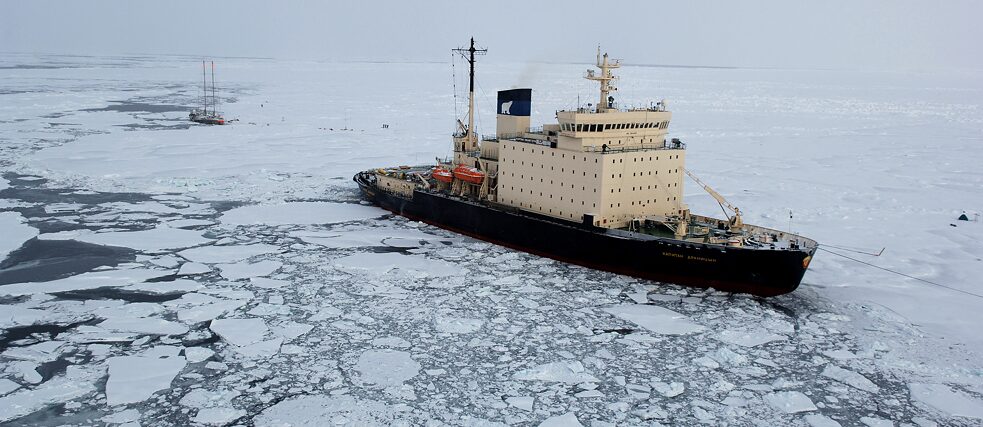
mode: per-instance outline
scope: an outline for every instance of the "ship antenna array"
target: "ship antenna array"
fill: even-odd
[[[452,52],[460,54],[469,64],[469,90],[468,127],[466,132],[473,144],[477,144],[477,140],[474,134],[474,93],[475,81],[474,77],[475,73],[475,55],[483,55],[487,53],[487,49],[476,49],[473,36],[470,41],[470,47],[453,49]]]

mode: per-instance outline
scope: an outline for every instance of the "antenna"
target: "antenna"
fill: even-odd
[[[202,105],[204,110],[203,113],[207,115],[207,107],[208,103],[207,96],[207,88],[206,71],[206,67],[204,59],[202,62],[203,84],[202,101]]]

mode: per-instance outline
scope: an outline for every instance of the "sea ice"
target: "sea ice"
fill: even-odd
[[[209,425],[226,425],[246,415],[246,411],[230,407],[211,407],[199,409],[197,413],[191,420],[198,424]]]
[[[262,341],[269,331],[268,327],[263,319],[255,318],[226,318],[212,320],[210,324],[210,329],[221,337],[225,341],[240,347],[256,343]]]
[[[823,370],[822,375],[853,387],[862,390],[872,393],[876,393],[879,391],[879,387],[861,374],[838,367],[829,363]]]
[[[38,236],[38,230],[28,225],[20,213],[14,212],[0,212],[0,236],[4,236],[0,240],[0,261],[2,261],[13,251],[19,248],[25,241]]]
[[[210,272],[211,270],[209,267],[203,264],[195,262],[188,262],[183,264],[182,264],[177,274],[178,275],[191,275],[202,274]]]
[[[195,247],[211,242],[213,240],[203,237],[203,232],[160,226],[153,229],[140,231],[102,232],[93,232],[86,230],[80,230],[54,235],[39,235],[40,240],[52,238],[59,240],[70,239],[99,245],[125,247],[148,253],[159,253],[163,251]]]
[[[398,269],[415,277],[421,278],[454,276],[462,273],[462,268],[454,264],[445,261],[429,259],[423,256],[409,255],[404,255],[397,253],[357,253],[334,260],[335,265],[345,270],[364,274],[383,275],[394,269]]]
[[[681,335],[700,332],[704,330],[703,326],[697,324],[684,315],[668,309],[653,305],[626,304],[604,308],[604,311],[656,333],[668,335]]]
[[[215,266],[219,268],[221,276],[229,280],[237,280],[255,277],[259,277],[269,275],[284,265],[280,261],[265,260],[253,263],[243,262],[232,264],[218,264]]]
[[[534,403],[534,397],[530,396],[513,396],[505,399],[506,403],[512,406],[525,411],[532,411]]]
[[[781,392],[769,393],[763,397],[764,401],[775,408],[786,413],[793,413],[813,411],[818,409],[809,398],[804,394],[798,391],[779,391]]]
[[[514,374],[513,378],[517,380],[553,382],[558,382],[574,384],[585,382],[595,382],[600,381],[594,376],[588,372],[580,361],[560,361],[558,362],[546,363],[522,370]]]
[[[11,295],[15,296],[42,293],[50,293],[91,289],[106,287],[119,287],[139,283],[149,279],[165,276],[172,273],[168,271],[141,269],[120,269],[114,270],[91,272],[65,278],[45,282],[19,283],[0,286],[0,295]]]
[[[480,319],[461,318],[455,317],[437,316],[434,321],[436,331],[447,333],[464,334],[478,331],[482,326],[484,321]]]
[[[328,224],[368,219],[378,217],[388,213],[382,209],[358,204],[319,202],[294,202],[275,205],[253,205],[236,208],[226,212],[220,218],[222,224],[230,226],[249,225]]]
[[[402,351],[383,349],[374,349],[363,352],[359,357],[355,369],[360,373],[362,382],[374,384],[381,387],[397,386],[417,375],[421,369],[421,365],[413,359],[409,353]]]
[[[215,245],[199,247],[185,250],[177,254],[193,262],[210,264],[219,263],[232,263],[241,261],[257,255],[272,253],[279,250],[279,247],[265,244],[252,244],[246,245],[215,246]]]
[[[783,335],[774,334],[762,329],[728,329],[718,333],[717,339],[727,343],[739,345],[745,347],[753,347],[774,341],[784,340],[788,338]]]
[[[304,395],[284,400],[262,411],[254,420],[256,427],[317,427],[340,424],[353,426],[368,425],[392,425],[400,420],[399,413],[389,406],[381,402],[365,399],[359,399],[346,395],[335,396],[313,395]],[[411,425],[415,423],[403,421],[399,425]]]
[[[841,424],[834,420],[826,416],[819,414],[809,414],[804,417],[805,421],[812,427],[841,427]]]
[[[941,384],[913,383],[909,385],[910,394],[912,398],[951,416],[965,417],[970,418],[983,419],[983,400],[978,399],[963,392],[954,390],[951,387]]]
[[[562,415],[550,417],[546,419],[539,424],[539,427],[584,427],[573,412],[569,412]]]
[[[109,358],[107,362],[109,371],[109,377],[106,384],[106,399],[109,406],[140,402],[146,400],[156,391],[169,388],[172,380],[187,364],[185,357],[174,355],[164,357],[154,354],[141,356],[119,356]],[[180,349],[174,347],[175,352]]]

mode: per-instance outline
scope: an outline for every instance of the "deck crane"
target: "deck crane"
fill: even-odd
[[[723,211],[725,216],[729,219],[729,223],[731,232],[739,232],[743,225],[740,209],[727,201],[724,197],[700,180],[700,179],[687,169],[683,169],[685,173],[705,190],[712,197],[717,201]],[[728,208],[734,214],[732,215],[728,212]]]

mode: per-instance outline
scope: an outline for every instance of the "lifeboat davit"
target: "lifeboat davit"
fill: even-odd
[[[483,181],[485,176],[484,172],[472,167],[466,166],[462,164],[457,166],[453,171],[454,177],[455,177],[463,181],[475,184],[481,184]]]
[[[433,178],[439,181],[447,183],[451,183],[453,180],[453,176],[452,172],[441,166],[437,166],[432,170],[431,174]]]

